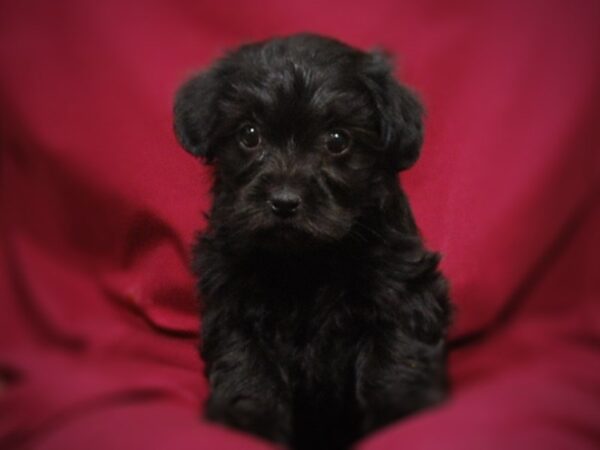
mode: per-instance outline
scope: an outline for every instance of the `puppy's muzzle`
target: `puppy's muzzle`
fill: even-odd
[[[300,195],[289,188],[286,187],[272,192],[268,201],[269,206],[272,212],[278,217],[285,218],[294,216],[297,212],[301,204],[301,199]]]

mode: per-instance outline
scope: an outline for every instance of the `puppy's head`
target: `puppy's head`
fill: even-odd
[[[377,207],[389,189],[396,189],[396,173],[409,167],[417,160],[422,142],[422,108],[411,92],[394,79],[388,58],[380,52],[363,52],[332,39],[311,35],[298,35],[244,46],[224,57],[207,70],[190,79],[178,91],[175,103],[175,132],[182,146],[189,152],[215,166],[214,204],[210,220],[237,238],[261,238],[275,245],[301,241],[301,237],[317,242],[335,242],[348,236],[360,217]]]

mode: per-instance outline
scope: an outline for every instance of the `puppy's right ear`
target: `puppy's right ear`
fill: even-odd
[[[219,84],[213,71],[207,71],[194,76],[182,85],[176,93],[174,107],[174,129],[176,137],[183,148],[194,156],[203,158],[210,163],[213,157],[211,146],[211,135],[216,122],[216,102]]]
[[[391,58],[387,53],[375,50],[368,54],[365,84],[372,94],[380,119],[380,131],[382,143],[388,154],[391,166],[397,171],[405,170],[412,166],[418,159],[423,141],[423,120],[424,110],[416,95],[405,86],[397,81],[393,75],[393,66]]]

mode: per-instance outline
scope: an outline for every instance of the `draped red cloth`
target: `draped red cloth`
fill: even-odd
[[[419,164],[401,177],[428,245],[442,252],[457,310],[451,338],[452,398],[444,405],[388,427],[358,444],[361,449],[591,449],[600,446],[600,322],[599,299],[600,207],[600,3],[593,1],[473,2],[418,1],[322,2],[79,1],[34,1],[2,2],[0,9],[0,440],[0,448],[84,449],[232,449],[269,447],[263,441],[202,421],[200,412],[207,390],[196,349],[198,322],[188,259],[194,232],[205,225],[201,212],[207,208],[210,173],[177,146],[172,133],[171,103],[175,89],[190,73],[241,42],[303,30],[331,35],[363,48],[382,46],[398,55],[399,74],[420,93],[428,110],[426,144]]]

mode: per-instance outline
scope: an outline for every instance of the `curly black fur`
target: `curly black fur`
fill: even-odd
[[[311,35],[299,35],[242,46],[187,82],[179,90],[175,104],[175,130],[181,145],[214,166],[213,202],[208,227],[194,247],[194,265],[202,300],[202,355],[212,393],[205,408],[208,418],[299,449],[341,449],[375,429],[442,400],[446,390],[445,337],[450,311],[445,280],[438,270],[439,256],[424,249],[407,201],[397,181],[397,172],[411,166],[418,157],[422,140],[422,108],[413,94],[393,78],[388,58],[380,52],[362,52],[332,39]],[[273,202],[293,200],[285,215]]]

